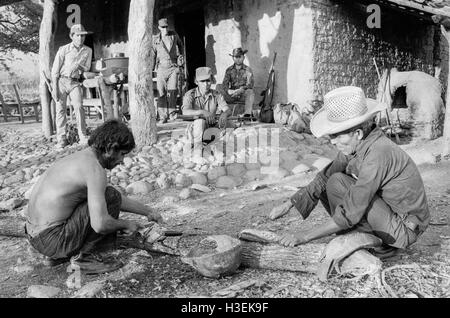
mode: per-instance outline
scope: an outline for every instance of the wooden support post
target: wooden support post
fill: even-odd
[[[128,46],[129,56],[129,95],[130,105],[131,127],[138,147],[154,144],[157,140],[156,113],[155,106],[153,101],[152,60],[152,43],[153,13],[155,0],[131,0],[130,5],[128,31],[129,42]]]
[[[56,30],[57,20],[57,0],[45,0],[43,5],[44,7],[42,20],[40,28],[39,67],[40,65],[40,95],[42,115],[42,127],[44,135],[48,138],[52,135],[55,127],[52,123],[51,108],[52,99],[44,78],[45,77],[50,78],[51,67],[54,56],[54,38]]]
[[[450,75],[448,75],[447,78],[446,107],[443,133],[442,158],[450,156]],[[441,24],[441,30],[450,48],[450,27],[445,27]],[[449,60],[449,68],[450,66],[450,58]]]

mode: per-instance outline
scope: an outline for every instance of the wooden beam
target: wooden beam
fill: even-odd
[[[394,4],[401,7],[410,8],[424,12],[428,13],[431,15],[436,15],[438,14],[450,17],[450,10],[447,11],[447,10],[426,6],[413,1],[405,0],[376,0],[379,2],[388,2],[392,4]]]
[[[52,99],[48,88],[46,84],[46,78],[50,80],[51,76],[50,74],[52,63],[54,56],[54,40],[57,24],[57,0],[45,0],[44,5],[43,16],[41,24],[39,37],[40,37],[39,57],[40,75],[40,94],[42,114],[42,129],[44,134],[48,139],[53,133],[53,128],[51,110]]]
[[[448,157],[450,154],[450,74],[447,78],[446,104],[445,117],[444,122],[442,151],[441,156],[449,158]],[[441,31],[449,46],[450,46],[450,26],[446,27],[446,26],[441,24]],[[450,68],[450,59],[448,62]],[[446,21],[441,21],[442,23]]]
[[[128,46],[129,56],[129,96],[130,106],[131,126],[137,146],[141,146],[154,144],[157,140],[156,111],[153,99],[153,80],[152,76],[153,62],[152,43],[153,13],[155,0],[131,0],[129,14],[128,34],[129,40]]]

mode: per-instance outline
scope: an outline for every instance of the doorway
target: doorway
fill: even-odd
[[[198,7],[196,8],[180,12],[175,15],[175,28],[184,44],[186,52],[185,56],[187,76],[188,89],[195,88],[195,70],[199,67],[206,66],[205,37],[205,19],[203,7]]]

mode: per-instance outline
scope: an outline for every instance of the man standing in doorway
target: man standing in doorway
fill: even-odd
[[[241,102],[245,102],[245,110],[244,117],[251,117],[253,104],[255,99],[254,86],[254,77],[251,68],[244,64],[244,56],[247,51],[240,48],[233,49],[232,55],[234,61],[233,65],[227,68],[222,85],[217,85],[217,90],[224,96],[225,100],[228,104],[232,104]]]
[[[154,69],[157,73],[157,83],[158,95],[159,95],[157,104],[160,123],[164,123],[168,120],[170,113],[176,111],[177,87],[177,83],[179,72],[179,66],[184,65],[184,58],[182,54],[183,50],[183,45],[178,35],[173,31],[168,31],[168,22],[167,18],[163,18],[158,21],[158,27],[161,32],[153,37]]]
[[[90,70],[92,59],[92,49],[84,45],[86,34],[89,34],[81,24],[74,24],[70,30],[70,37],[72,42],[59,48],[55,58],[52,70],[52,75],[53,91],[56,102],[56,128],[58,147],[62,148],[68,145],[65,128],[67,120],[66,113],[66,109],[67,97],[69,96],[76,116],[78,133],[80,144],[87,144],[85,114],[82,105],[82,89],[80,80],[82,73]]]

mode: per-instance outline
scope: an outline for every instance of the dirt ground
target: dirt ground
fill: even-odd
[[[112,253],[127,265],[116,273],[94,276],[81,275],[81,285],[85,287],[94,282],[101,282],[101,287],[96,290],[95,295],[82,294],[75,288],[69,288],[67,283],[71,273],[66,272],[67,264],[51,268],[45,267],[37,256],[29,251],[28,244],[24,238],[0,237],[0,297],[27,297],[28,288],[33,285],[43,285],[61,288],[56,297],[138,297],[217,297],[221,295],[228,297],[312,297],[316,298],[331,297],[383,297],[374,278],[369,276],[356,279],[346,278],[333,278],[326,283],[320,282],[315,275],[308,273],[240,268],[234,275],[216,279],[205,278],[175,256],[151,254],[133,249],[121,249]],[[227,234],[235,237],[241,230],[248,228],[266,229],[280,233],[309,228],[324,221],[327,215],[320,203],[307,221],[301,221],[294,208],[288,215],[272,222],[267,216],[271,210],[295,192],[287,186],[291,184],[289,180],[255,191],[246,187],[228,191],[218,189],[209,193],[196,193],[192,199],[170,203],[159,199],[164,196],[177,196],[179,189],[154,190],[149,196],[138,198],[156,207],[168,221],[170,229],[195,230],[204,235],[193,236],[188,239],[194,244],[209,234]],[[383,264],[384,269],[395,267],[385,277],[395,295],[402,297],[450,297],[450,221],[447,208],[450,197],[450,161],[442,161],[435,164],[423,164],[419,166],[426,188],[431,214],[431,225],[415,244],[398,257]],[[14,129],[41,129],[39,124],[15,125]],[[217,293],[240,282],[245,286],[224,294]],[[13,216],[17,211],[0,214]],[[420,152],[420,145],[413,148]],[[329,238],[320,241],[328,242]]]

